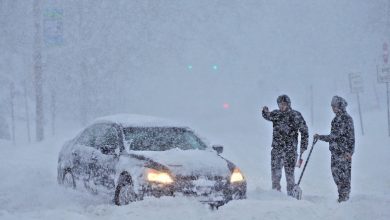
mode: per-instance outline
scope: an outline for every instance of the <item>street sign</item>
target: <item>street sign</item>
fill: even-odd
[[[363,81],[362,77],[360,73],[350,73],[349,75],[350,89],[352,93],[359,93],[364,91],[364,88]]]
[[[387,104],[388,122],[388,134],[390,138],[390,100],[389,93],[390,73],[390,67],[388,63],[389,54],[389,50],[387,42],[384,42],[383,45],[383,65],[381,66],[377,65],[377,79],[379,83],[386,83]],[[389,21],[389,16],[388,19],[388,24],[390,24]]]
[[[383,66],[377,66],[377,78],[379,83],[389,83],[390,81],[390,65],[386,64],[381,65]]]
[[[362,116],[359,94],[360,93],[364,91],[363,79],[360,73],[350,73],[349,76],[350,89],[353,94],[354,92],[357,96],[358,105],[359,113],[361,128],[362,135],[364,135],[364,130]]]
[[[46,9],[44,13],[43,23],[44,25],[44,41],[47,46],[57,46],[62,45],[64,41],[63,34],[63,9],[56,8],[52,8],[50,9]]]

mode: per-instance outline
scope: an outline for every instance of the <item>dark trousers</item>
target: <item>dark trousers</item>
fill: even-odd
[[[282,175],[282,168],[284,167],[286,177],[287,187],[287,193],[288,195],[292,195],[292,190],[295,184],[295,182],[294,171],[297,157],[297,153],[293,151],[286,151],[274,148],[271,151],[271,165],[272,185],[272,189],[274,189],[280,191],[281,187],[280,183]]]
[[[332,153],[331,158],[331,168],[332,174],[334,181],[337,186],[339,195],[339,198],[344,199],[348,199],[351,189],[351,165],[352,161],[348,159],[343,155]]]

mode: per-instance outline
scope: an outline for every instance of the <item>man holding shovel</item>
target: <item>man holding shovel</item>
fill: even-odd
[[[331,168],[333,179],[337,186],[339,195],[338,202],[348,201],[351,188],[351,170],[352,156],[354,152],[355,143],[354,128],[354,124],[352,118],[346,111],[347,102],[343,98],[338,96],[334,96],[331,103],[332,109],[335,114],[335,116],[331,124],[331,133],[328,135],[322,135],[314,134],[314,140],[321,140],[329,143],[329,149],[331,152]]]
[[[284,166],[287,184],[287,193],[289,196],[293,196],[293,190],[295,182],[294,171],[297,160],[298,131],[300,133],[301,137],[300,153],[302,154],[307,148],[308,142],[308,128],[304,119],[300,113],[292,109],[290,98],[286,95],[280,95],[277,99],[279,110],[269,111],[267,106],[263,107],[262,116],[267,120],[273,122],[273,137],[271,155],[272,188],[279,191],[281,190],[280,182],[282,174],[282,169]]]

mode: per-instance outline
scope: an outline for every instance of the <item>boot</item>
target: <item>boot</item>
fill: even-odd
[[[340,195],[339,194],[338,203],[345,202],[349,200],[349,196],[347,195],[342,195],[344,196]]]

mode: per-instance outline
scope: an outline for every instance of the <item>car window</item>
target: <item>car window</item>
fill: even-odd
[[[105,124],[100,124],[95,127],[94,132],[95,137],[96,136],[94,147],[99,150],[103,153],[106,154],[114,154],[116,149],[118,149],[119,145],[119,139],[117,130],[113,125]]]
[[[125,140],[125,144],[130,147],[130,150],[141,151],[163,151],[175,148],[178,148],[183,150],[198,149],[203,150],[208,147],[192,132],[184,128],[168,127],[131,127],[124,129]]]
[[[85,129],[78,138],[77,141],[78,144],[91,147],[94,147],[95,140],[95,136],[93,131],[94,129],[93,127],[89,127]]]

